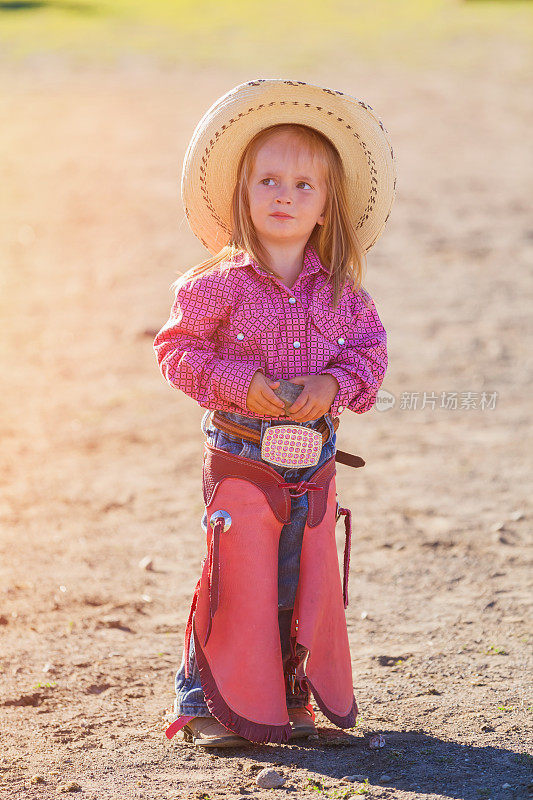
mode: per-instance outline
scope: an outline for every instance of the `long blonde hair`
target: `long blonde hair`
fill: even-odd
[[[323,225],[316,224],[308,240],[308,244],[314,247],[323,265],[329,272],[328,281],[332,284],[333,304],[337,307],[345,282],[351,282],[355,291],[362,287],[363,270],[366,263],[365,255],[351,221],[347,196],[345,171],[338,151],[326,136],[313,128],[296,123],[284,123],[263,129],[251,139],[240,158],[231,206],[231,222],[232,234],[228,243],[215,255],[191,268],[174,282],[170,288],[175,289],[184,279],[194,277],[210,270],[223,262],[228,271],[234,266],[234,258],[245,251],[262,267],[270,273],[275,274],[266,262],[266,254],[251,220],[248,191],[248,180],[252,172],[258,150],[275,132],[288,131],[294,134],[302,147],[306,147],[313,158],[317,157],[325,167],[327,195]]]

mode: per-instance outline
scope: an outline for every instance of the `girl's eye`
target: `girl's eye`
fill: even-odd
[[[265,178],[260,181],[263,185],[268,185],[268,182],[271,181],[275,184],[275,180],[271,178]],[[298,187],[302,186],[306,186],[310,188],[312,188],[309,183],[308,183],[304,181],[300,181],[297,185]]]

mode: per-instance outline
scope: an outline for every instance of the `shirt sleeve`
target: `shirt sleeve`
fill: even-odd
[[[230,314],[232,306],[230,283],[222,273],[211,272],[181,282],[176,289],[169,319],[156,336],[153,344],[159,368],[168,383],[194,399],[203,407],[213,410],[250,413],[246,407],[247,393],[253,376],[258,369],[263,370],[259,360],[238,361],[219,357],[213,336],[217,329]]]
[[[387,345],[387,335],[379,317],[372,298],[361,288],[355,297],[355,315],[353,332],[338,357],[321,372],[333,375],[339,383],[339,389],[331,407],[331,415],[337,415],[347,408],[357,413],[363,413],[371,409],[376,400],[377,393],[383,381],[388,364]]]

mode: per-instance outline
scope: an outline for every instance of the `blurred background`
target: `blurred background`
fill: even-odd
[[[336,444],[366,459],[363,471],[337,466],[338,499],[355,514],[349,619],[356,696],[364,713],[360,730],[384,729],[400,755],[361,756],[360,768],[376,786],[387,772],[391,796],[494,797],[506,782],[515,793],[526,789],[525,730],[532,716],[527,686],[531,462],[531,262],[533,3],[504,0],[244,1],[238,0],[76,2],[0,1],[0,169],[1,455],[0,661],[8,736],[3,764],[14,791],[34,792],[17,754],[29,751],[26,768],[43,773],[50,791],[69,774],[90,790],[130,787],[128,796],[159,797],[171,776],[199,789],[237,779],[232,765],[192,777],[162,739],[164,709],[170,706],[190,601],[203,556],[200,407],[164,382],[151,343],[170,313],[172,280],[208,254],[189,230],[178,192],[182,160],[193,130],[208,106],[233,86],[256,77],[286,77],[340,90],[370,103],[387,128],[398,165],[397,195],[387,226],[367,257],[366,283],[388,334],[389,368],[382,387],[394,400],[363,415],[343,413]],[[103,747],[120,767],[115,782],[86,756],[91,746]],[[134,788],[139,754],[152,757],[152,788]],[[336,769],[318,756],[307,767],[333,782]],[[420,745],[413,731],[424,731],[425,763],[408,758]],[[302,787],[308,773],[300,766],[292,777]]]

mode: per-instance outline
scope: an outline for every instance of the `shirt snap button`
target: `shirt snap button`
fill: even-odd
[[[344,411],[344,407],[343,406],[339,406],[338,409],[338,413],[342,413]]]
[[[243,340],[244,338],[244,334],[242,333],[238,333],[236,338],[239,340]]]
[[[341,337],[337,339],[338,343],[338,344],[343,345],[345,343],[345,339],[342,337]]]
[[[296,303],[296,298],[294,297],[289,297],[289,303],[294,303],[292,304]]]
[[[301,346],[299,340],[298,342],[297,340],[293,342],[293,347],[295,348],[299,348]]]

